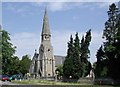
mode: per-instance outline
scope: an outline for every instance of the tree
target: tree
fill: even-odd
[[[104,54],[102,46],[98,49],[96,56],[97,60],[95,69],[95,73],[96,77],[100,77],[100,74],[102,70],[102,62],[103,58],[102,58]]]
[[[111,5],[110,5],[108,13],[108,17],[109,17],[106,23],[105,24],[105,29],[103,33],[103,38],[105,38],[106,42],[104,42],[104,47],[105,55],[108,61],[108,67],[107,65],[108,71],[108,76],[113,78],[115,79],[119,78],[120,80],[119,72],[120,74],[119,70],[120,72],[119,68],[120,69],[118,62],[118,61],[120,62],[119,58],[118,56],[120,51],[117,47],[119,44],[119,38],[118,40],[119,34],[118,35],[119,31],[119,27],[120,25],[118,25],[120,20],[119,15],[119,10],[114,3]],[[117,68],[114,68],[115,67]]]
[[[85,37],[83,36],[81,41],[80,52],[80,56],[82,65],[81,69],[82,67],[82,77],[84,77],[88,75],[89,74],[92,67],[91,68],[91,64],[88,60],[88,59],[90,56],[90,52],[89,47],[92,36],[91,38],[91,28],[90,30],[86,32],[86,36]]]
[[[78,33],[75,34],[74,45],[73,58],[73,72],[74,74],[72,76],[73,79],[79,79],[80,78],[82,74],[81,69],[81,65],[80,52],[80,44],[79,40]]]
[[[22,73],[24,74],[28,72],[29,72],[29,68],[31,61],[28,56],[28,55],[23,56],[21,62],[17,56],[14,56],[15,52],[15,48],[17,47],[13,46],[13,44],[9,41],[11,40],[9,35],[11,35],[6,31],[1,29],[1,26],[0,28],[0,34],[1,32],[2,36],[0,36],[2,39],[1,41],[0,39],[0,50],[3,52],[0,52],[0,59],[2,56],[2,61],[1,60],[0,62],[2,62],[2,70],[2,74],[6,74],[10,75]]]
[[[68,46],[67,55],[63,65],[63,74],[65,78],[69,78],[71,75],[72,79],[79,79],[80,77],[84,77],[88,75],[89,74],[92,67],[91,68],[91,64],[88,60],[90,53],[89,47],[91,39],[91,28],[90,30],[86,32],[86,34],[85,39],[83,35],[81,42],[81,44],[78,36],[78,33],[75,34],[75,37],[74,42],[71,34],[70,40],[68,44]]]
[[[20,62],[19,58],[17,56],[13,56],[11,59],[11,62],[8,64],[11,66],[9,70],[10,70],[10,74],[9,72],[10,75],[19,74],[21,73],[21,69]]]
[[[66,56],[63,66],[63,72],[64,78],[70,79],[69,78],[71,75],[72,79],[79,79],[81,76],[81,69],[80,54],[80,45],[79,40],[78,33],[76,33],[74,41],[73,40],[72,35],[70,36],[70,40],[68,44],[67,56]]]
[[[28,55],[24,55],[22,58],[22,60],[20,62],[21,70],[21,74],[22,72],[23,76],[27,73],[29,73],[30,63],[31,65],[31,58],[30,60]]]
[[[85,42],[85,48],[84,46],[85,51],[86,59],[90,58],[90,52],[89,47],[91,40],[92,36],[91,35],[91,29],[87,31],[86,34],[84,44]]]
[[[107,60],[104,55],[105,54],[103,48],[103,46],[101,46],[98,50],[96,56],[97,60],[96,64],[95,71],[96,78],[102,77],[106,77],[107,75]]]
[[[60,77],[63,76],[63,65],[61,64],[62,65],[58,65],[56,70],[55,70],[58,76],[56,77]]]
[[[0,24],[0,26],[0,74],[2,74],[2,34],[1,29],[2,31],[1,26]]]
[[[15,52],[15,48],[17,47],[13,46],[13,44],[9,41],[11,40],[9,36],[10,35],[7,31],[0,29],[0,31],[2,34],[2,40],[0,40],[0,42],[2,49],[2,73],[5,74],[10,74],[11,69],[11,65],[10,64]]]
[[[63,74],[64,78],[68,78],[74,74],[73,71],[73,60],[72,62],[73,58],[73,50],[74,52],[73,47],[73,38],[71,34],[70,38],[70,42],[69,40],[68,44],[67,57],[66,55],[65,60],[63,66]]]

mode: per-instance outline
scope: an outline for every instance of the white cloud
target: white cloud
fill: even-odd
[[[49,10],[54,12],[55,11],[65,10],[68,9],[67,4],[66,2],[34,2],[30,4],[37,7],[45,7],[43,8],[47,7],[48,10],[49,8]]]
[[[99,9],[100,8],[110,7],[108,6],[111,5],[113,3],[114,3],[114,1],[112,2],[102,2],[95,4],[98,5]]]
[[[23,32],[21,33],[17,33],[11,36],[13,44],[16,46],[17,46],[17,47],[16,51],[17,49],[16,55],[20,57],[21,57],[26,54],[32,55],[30,56],[32,57],[34,53],[35,48],[36,49],[38,50],[40,45],[41,37],[40,39],[40,34],[38,33]],[[52,45],[54,49],[54,55],[60,55],[65,56],[67,51],[67,42],[69,41],[70,35],[73,35],[73,39],[74,38],[76,31],[64,30],[60,30],[62,31],[56,31],[52,32]],[[92,32],[92,39],[90,47],[91,52],[91,56],[90,60],[92,63],[96,61],[95,55],[97,50],[100,46],[101,45],[103,40],[102,41],[101,35],[102,37],[102,33],[100,32]],[[84,32],[78,32],[79,34],[80,40],[83,34],[84,35],[86,31]]]
[[[20,6],[18,2],[17,4],[11,3],[7,3],[5,10],[6,9],[7,9],[19,15],[24,16],[33,15],[34,14],[31,10],[28,5],[22,6]],[[4,5],[4,4],[3,3],[3,5]]]
[[[92,32],[92,39],[90,44],[90,48],[91,54],[90,62],[92,62],[92,63],[96,61],[96,53],[99,48],[103,43],[104,40],[102,38],[102,32],[94,32],[96,31]]]
[[[23,33],[17,33],[11,36],[11,40],[16,47],[17,47],[16,51],[16,55],[19,55],[17,56],[21,58],[23,55],[28,54],[32,56],[33,56],[34,50],[38,48],[36,47],[38,47],[40,43],[40,39],[39,34],[26,32],[21,32]]]
[[[102,32],[92,32],[92,42],[91,40],[92,44],[94,44],[98,45],[100,43],[98,42],[103,42],[102,36]]]
[[[73,16],[72,19],[75,20],[79,20],[81,18],[77,15],[75,16]]]
[[[54,49],[54,54],[61,55],[65,56],[67,52],[67,42],[69,41],[70,35],[73,35],[73,39],[74,38],[76,31],[65,30],[61,31],[63,30],[59,31],[56,31],[52,33],[55,35],[52,35],[52,41]],[[91,52],[90,59],[89,59],[91,63],[92,61],[92,63],[96,61],[96,60],[95,56],[98,49],[102,43],[103,41],[102,36],[102,32],[99,32],[91,31],[92,33],[92,39],[90,45],[90,50]],[[82,37],[82,36],[86,34],[85,33],[86,31],[82,32],[78,32],[79,34],[80,41]]]
[[[93,1],[94,2],[90,1],[89,0],[88,3],[86,3],[84,1],[78,2],[71,2],[73,3],[62,1],[64,2],[46,2],[48,3],[42,2],[34,2],[33,5],[36,6],[41,7],[39,6],[43,7],[41,6],[46,7],[47,6],[49,10],[54,12],[55,11],[64,11],[69,10],[75,8],[81,8],[79,9],[88,8],[90,10],[94,10],[96,7],[101,8],[106,8],[107,7],[115,1],[113,1],[109,2],[111,1],[106,2],[104,1],[102,2],[100,1],[101,2]],[[89,4],[88,4],[89,2],[91,2],[93,3]]]
[[[49,2],[48,7],[51,11],[57,11],[62,10],[66,8],[66,4],[62,2],[52,2],[54,3],[50,3]]]
[[[66,54],[67,47],[67,43],[69,40],[70,35],[74,35],[75,31],[65,30],[60,29],[62,30],[58,31],[53,31],[52,38],[52,42],[54,49],[54,54],[57,55],[61,55],[65,56]]]
[[[79,2],[71,2],[73,3],[68,2],[64,2],[65,1],[63,0],[63,2],[32,2],[31,1],[30,5],[35,6],[38,8],[42,7],[46,8],[45,7],[49,8],[47,9],[54,12],[57,11],[64,11],[69,10],[74,8],[78,8],[81,9],[86,8],[90,10],[94,10],[96,7],[103,8],[107,7],[108,9],[108,6],[113,2],[100,2],[88,4],[89,3]],[[17,5],[13,3],[8,3],[6,8],[9,10],[13,11],[14,12],[23,16],[33,15],[35,13],[32,12],[30,7],[29,6],[29,5],[22,6],[18,5],[19,3]],[[36,9],[34,9],[34,11],[39,11]],[[42,11],[45,9],[41,10]]]

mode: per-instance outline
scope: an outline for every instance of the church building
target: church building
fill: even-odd
[[[47,12],[47,9],[45,9],[44,17],[43,22],[41,37],[41,43],[39,49],[39,53],[36,52],[36,49],[32,60],[32,62],[30,68],[30,74],[36,78],[51,78],[55,77],[55,59],[53,53],[53,48],[51,44],[51,36],[49,24]]]

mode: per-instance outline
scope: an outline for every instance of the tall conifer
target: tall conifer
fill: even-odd
[[[72,62],[73,58],[73,38],[71,34],[70,38],[70,42],[69,40],[68,45],[67,55],[64,62],[63,67],[63,72],[64,78],[68,78],[74,74],[73,71],[73,60]]]
[[[81,76],[82,75],[81,68],[80,54],[80,44],[79,40],[78,33],[75,34],[74,45],[73,58],[73,71],[74,73],[73,78],[79,79]]]

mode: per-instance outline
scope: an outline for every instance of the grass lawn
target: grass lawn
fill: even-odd
[[[20,84],[29,85],[48,85],[48,87],[50,86],[53,87],[54,84],[54,86],[67,87],[75,87],[73,86],[82,87],[120,87],[120,86],[110,86],[104,85],[106,86],[102,85],[98,85],[86,84],[78,83],[74,83],[60,82],[51,81],[43,80],[24,80],[20,81],[13,81],[11,82]]]

